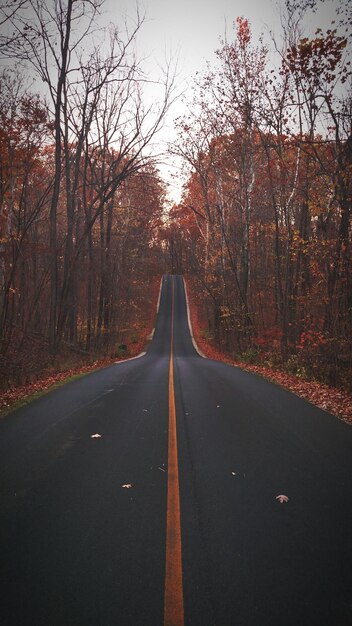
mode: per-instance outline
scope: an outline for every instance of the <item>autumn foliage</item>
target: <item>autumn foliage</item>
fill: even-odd
[[[13,382],[19,384],[34,380],[39,373],[55,366],[56,354],[61,352],[68,364],[74,361],[69,355],[69,351],[89,361],[96,360],[96,355],[105,355],[115,358],[135,353],[135,345],[139,349],[145,338],[144,328],[150,314],[149,307],[160,273],[155,239],[163,206],[164,190],[157,173],[151,165],[145,166],[123,181],[109,202],[103,204],[94,222],[90,217],[95,208],[89,199],[99,187],[95,180],[100,174],[101,162],[90,166],[90,171],[85,173],[82,161],[79,176],[71,246],[68,247],[65,185],[60,193],[57,217],[57,253],[50,248],[49,217],[54,152],[50,143],[50,125],[36,99],[25,112],[19,107],[9,129],[3,124],[0,138],[3,148],[0,159],[2,174],[2,231],[0,255],[2,288],[0,369],[2,384],[6,386]],[[49,332],[50,316],[50,267],[54,255],[57,262],[58,307],[55,351],[50,350]]]
[[[2,388],[30,382],[56,368],[70,370],[75,362],[77,367],[106,358],[114,359],[133,354],[141,347],[149,328],[150,306],[161,269],[157,236],[164,209],[165,189],[148,146],[161,124],[169,103],[172,76],[164,75],[164,95],[149,108],[143,104],[143,74],[134,50],[134,41],[143,21],[138,12],[131,28],[118,28],[111,24],[104,30],[97,27],[102,1],[87,2],[71,0],[61,3],[29,0],[23,3],[8,3],[0,8],[0,55],[13,61],[0,75],[0,373]],[[24,80],[23,67],[40,82],[44,95],[36,95]]]
[[[294,40],[294,32],[286,41],[277,71],[268,64],[268,48],[263,45],[253,46],[249,22],[241,17],[236,22],[233,42],[225,42],[217,54],[217,65],[196,81],[194,99],[186,116],[179,120],[179,143],[175,150],[189,166],[181,205],[173,207],[170,217],[169,248],[176,271],[189,274],[198,293],[199,314],[204,323],[204,332],[213,347],[242,362],[284,366],[289,372],[351,389],[352,345],[351,199],[352,183],[351,99],[341,89],[351,78],[346,39],[333,30],[317,31],[315,38]]]
[[[143,72],[135,58],[134,41],[142,23],[138,11],[134,27],[123,35],[118,27],[104,33],[99,46],[93,25],[99,14],[102,1],[57,3],[35,0],[40,9],[27,18],[27,2],[0,7],[1,22],[17,35],[0,35],[0,54],[28,67],[47,89],[45,98],[25,88],[22,74],[5,68],[0,77],[0,372],[2,385],[29,383],[49,367],[62,368],[61,356],[71,370],[72,356],[92,362],[135,354],[149,331],[149,308],[161,272],[187,274],[195,294],[201,339],[216,353],[256,367],[279,367],[304,379],[313,379],[352,390],[352,315],[351,219],[352,175],[351,70],[348,37],[335,27],[302,38],[300,20],[306,8],[317,3],[286,0],[283,45],[273,66],[273,50],[261,41],[255,45],[249,21],[238,17],[230,40],[223,41],[213,65],[195,79],[194,96],[184,117],[177,121],[179,137],[170,150],[182,159],[187,173],[181,202],[167,212],[166,191],[152,156],[151,142],[167,113],[172,92],[172,75],[165,76],[164,97],[159,106],[143,104]]]

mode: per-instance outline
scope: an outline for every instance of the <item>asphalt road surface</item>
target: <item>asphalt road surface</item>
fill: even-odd
[[[0,421],[0,542],[0,623],[4,626],[348,626],[352,625],[352,427],[259,377],[230,366],[202,358],[196,353],[190,336],[182,277],[164,277],[155,335],[146,356],[103,369],[52,392]],[[288,496],[288,502],[277,501],[278,494]]]

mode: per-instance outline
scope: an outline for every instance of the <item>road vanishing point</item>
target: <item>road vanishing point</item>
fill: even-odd
[[[190,331],[183,278],[175,275],[162,278],[161,296],[154,336],[146,355],[102,369],[51,392],[0,421],[0,487],[1,595],[0,624],[8,626],[352,626],[352,427],[266,380],[235,367],[201,357],[194,348]]]

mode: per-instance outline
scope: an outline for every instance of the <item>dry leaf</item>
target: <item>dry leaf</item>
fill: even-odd
[[[286,495],[281,495],[283,494],[276,496],[276,500],[277,500],[281,503],[286,503],[290,500],[289,499]]]

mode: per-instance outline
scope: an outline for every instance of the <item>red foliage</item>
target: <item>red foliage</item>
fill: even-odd
[[[255,342],[258,346],[263,347],[279,347],[282,336],[282,330],[278,327],[269,328],[262,330],[260,336],[255,338]]]

